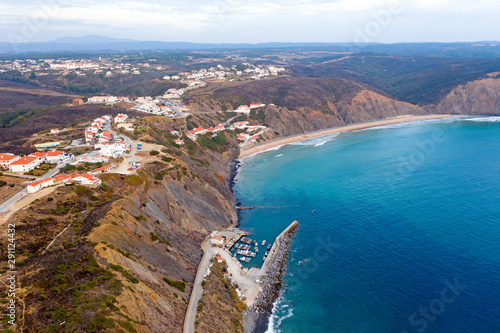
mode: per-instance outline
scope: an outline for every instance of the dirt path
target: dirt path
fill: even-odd
[[[46,89],[26,89],[20,88],[4,87],[0,87],[0,90],[8,91],[17,92],[35,95],[51,96],[58,97],[65,97],[78,98],[82,97],[82,96],[70,94],[67,94],[50,90]]]

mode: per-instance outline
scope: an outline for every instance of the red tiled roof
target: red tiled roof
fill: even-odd
[[[57,151],[49,151],[47,154],[48,157],[51,157],[58,156],[64,153],[63,151],[59,151],[55,150]]]
[[[38,159],[38,157],[34,156],[26,156],[10,164],[11,165],[25,165],[29,164],[34,161]]]
[[[8,154],[0,154],[0,161],[9,161],[19,156],[15,155],[7,153]]]
[[[30,156],[43,157],[47,156],[47,153],[41,152],[36,152],[29,155]]]

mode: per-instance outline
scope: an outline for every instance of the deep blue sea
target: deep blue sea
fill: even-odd
[[[248,210],[241,213],[241,227],[251,229],[254,239],[272,241],[287,226],[299,216],[300,225],[292,244],[282,292],[270,321],[268,332],[400,333],[405,332],[500,333],[500,117],[451,119],[395,125],[325,137],[287,146],[244,160],[238,176],[235,191],[238,200],[245,206],[274,206],[278,208]],[[262,252],[249,265],[261,263]]]

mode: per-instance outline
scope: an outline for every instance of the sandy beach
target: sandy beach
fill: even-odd
[[[409,122],[429,120],[439,119],[451,117],[455,117],[452,115],[427,115],[423,116],[404,116],[373,122],[349,125],[345,126],[322,130],[305,134],[301,134],[293,136],[278,139],[260,144],[254,147],[241,151],[239,157],[241,159],[263,152],[272,148],[289,144],[296,142],[310,139],[333,134],[338,133],[360,130],[375,127]]]

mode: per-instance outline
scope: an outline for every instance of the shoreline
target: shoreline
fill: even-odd
[[[238,158],[240,160],[262,153],[271,149],[276,148],[294,143],[333,134],[367,129],[375,127],[404,123],[431,120],[435,120],[453,117],[460,117],[456,115],[436,115],[414,116],[411,115],[407,116],[403,116],[382,120],[365,123],[361,123],[326,129],[321,130],[304,134],[299,134],[278,139],[260,144],[251,148],[241,151]]]

